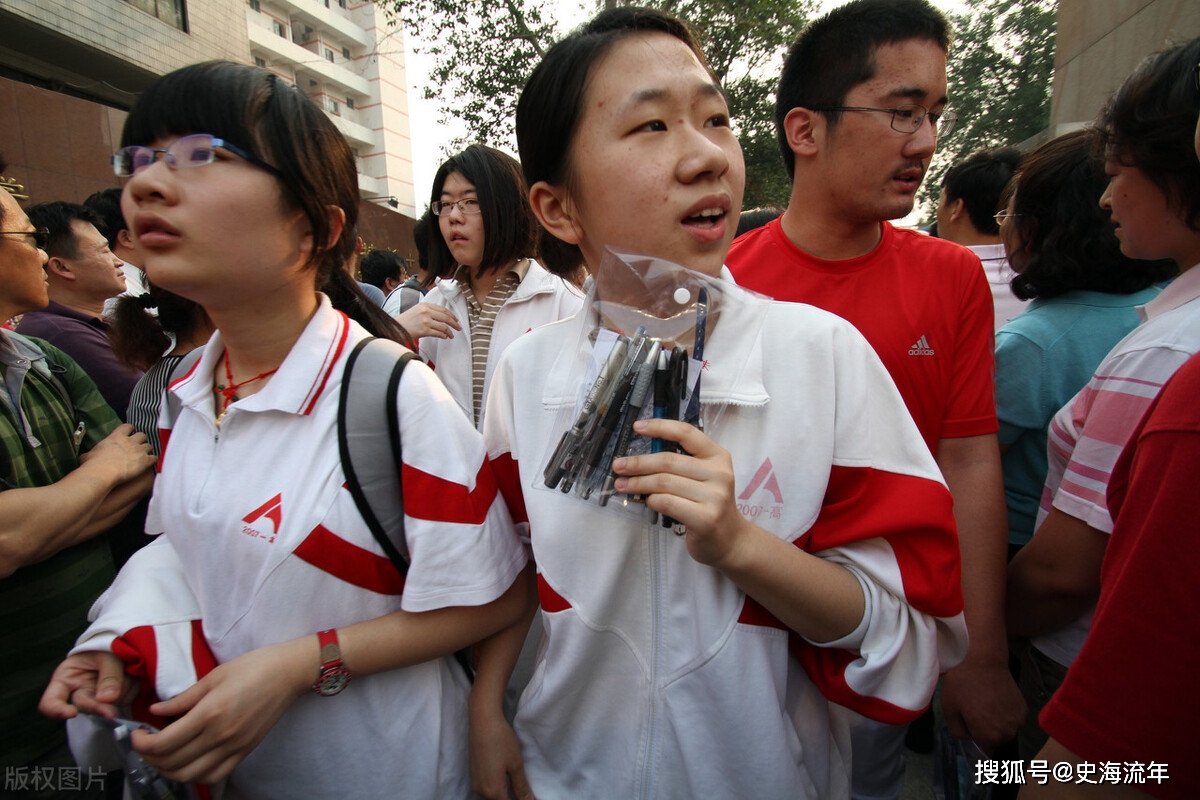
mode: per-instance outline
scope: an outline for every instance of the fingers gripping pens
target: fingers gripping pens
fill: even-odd
[[[603,330],[597,334],[592,367],[594,376],[569,428],[564,431],[543,470],[543,485],[590,501],[594,494],[598,505],[607,506],[615,494],[618,478],[612,464],[627,455],[683,452],[676,442],[661,438],[640,439],[633,427],[642,417],[685,421],[701,429],[698,358],[702,358],[708,302],[706,289],[700,288],[695,309],[694,355],[671,341],[662,341],[648,337],[645,328],[639,328],[631,337]],[[628,494],[621,503],[644,502],[642,497]],[[650,524],[659,524],[659,515],[646,509]],[[663,516],[662,527],[674,527],[674,521]],[[689,371],[694,379],[689,386]]]

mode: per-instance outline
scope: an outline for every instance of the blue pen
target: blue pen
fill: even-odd
[[[703,365],[706,330],[706,322],[708,306],[708,296],[706,287],[701,287],[698,291],[698,295],[696,311],[697,315],[695,330],[695,337],[692,358]],[[701,375],[698,371],[691,397],[684,415],[684,421],[688,422],[703,431],[703,421],[701,415],[700,394]]]
[[[670,354],[664,350],[660,350],[656,369],[654,376],[653,419],[663,419],[666,413],[671,380]],[[651,440],[651,453],[663,452],[663,440],[656,437]]]

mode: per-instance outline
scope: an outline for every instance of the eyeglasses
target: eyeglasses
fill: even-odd
[[[888,113],[892,115],[890,125],[893,130],[907,134],[912,134],[918,131],[928,115],[936,135],[942,139],[950,135],[958,119],[957,113],[949,108],[939,112],[931,112],[921,105],[913,104],[904,104],[890,108],[847,106],[831,106],[817,105],[810,108],[815,111],[867,111]]]
[[[480,214],[482,210],[478,198],[466,198],[451,202],[435,201],[430,203],[430,209],[433,214],[437,216],[448,216],[456,206],[462,214]]]
[[[200,133],[182,136],[163,149],[153,149],[142,146],[128,146],[122,148],[111,158],[115,174],[120,177],[130,177],[157,161],[160,154],[171,169],[194,168],[214,163],[216,148],[222,148],[258,167],[278,176],[280,171],[241,148],[213,135]]]
[[[1005,221],[1011,219],[1016,220],[1021,216],[1017,213],[1006,211],[995,213],[994,219],[998,226],[1003,225]]]
[[[31,231],[0,231],[0,234],[7,235],[16,235],[31,238],[36,249],[44,250],[48,247],[50,233],[49,229],[45,227],[41,227]]]

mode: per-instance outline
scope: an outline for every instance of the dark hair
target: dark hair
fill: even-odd
[[[107,239],[110,249],[117,246],[119,232],[128,228],[120,205],[122,190],[114,186],[94,193],[84,200],[83,205],[91,210],[101,219],[97,227],[101,234]]]
[[[484,246],[482,259],[475,274],[481,276],[490,271],[505,268],[522,258],[535,257],[537,222],[529,202],[528,191],[518,161],[497,149],[475,144],[446,160],[434,175],[430,202],[439,201],[446,179],[455,172],[475,186],[479,200],[484,233]],[[442,235],[440,225],[431,225],[429,237],[429,280],[451,277],[458,265],[450,252]]]
[[[139,296],[122,295],[117,299],[108,333],[112,348],[118,360],[135,370],[144,371],[155,365],[171,344],[170,333],[175,336],[176,341],[187,340],[192,336],[201,320],[206,318],[206,312],[199,304],[147,282],[147,292]],[[157,316],[147,313],[150,308],[157,308]]]
[[[742,211],[739,217],[735,237],[756,229],[765,225],[781,216],[784,210],[776,206],[766,206]]]
[[[360,258],[359,267],[362,281],[377,287],[383,289],[388,278],[398,282],[402,274],[404,263],[404,259],[392,250],[376,249]]]
[[[425,279],[421,284],[426,286],[432,284],[433,278],[428,275],[429,263],[430,235],[431,237],[434,217],[431,210],[427,209],[413,225],[412,233],[417,253],[417,264],[420,270],[425,273]]]
[[[1200,98],[1195,87],[1195,69],[1200,60],[1200,37],[1180,46],[1151,55],[1125,81],[1100,113],[1097,123],[1105,152],[1120,163],[1135,166],[1164,193],[1172,206],[1180,211],[1189,229],[1200,230],[1197,218],[1200,213],[1200,164],[1195,153],[1194,138],[1200,106]]]
[[[974,151],[967,158],[950,168],[943,177],[941,185],[949,202],[962,199],[969,218],[974,228],[980,233],[994,236],[999,234],[999,227],[995,220],[1002,192],[1009,183],[1021,162],[1022,154],[1019,149],[1011,147],[985,148]]]
[[[343,266],[355,255],[359,197],[354,156],[344,136],[302,91],[263,68],[230,62],[214,61],[184,67],[155,80],[140,97],[125,121],[121,146],[142,145],[164,138],[201,132],[213,134],[241,148],[272,167],[281,187],[285,204],[304,213],[312,232],[313,246],[310,263],[317,271],[317,288],[326,293],[335,307],[361,322],[372,334],[403,341],[408,338],[387,314],[367,298]],[[342,209],[346,220],[340,237],[330,244],[331,225],[327,211],[331,205]]]
[[[776,92],[775,125],[778,143],[789,177],[794,177],[795,160],[784,127],[784,119],[794,107],[841,106],[852,88],[874,77],[877,68],[875,54],[879,46],[915,39],[935,41],[943,50],[948,50],[950,41],[949,24],[943,15],[925,0],[856,0],[832,10],[804,28],[788,52]],[[826,111],[825,116],[831,129],[840,121],[840,112]]]
[[[570,153],[579,123],[592,68],[618,41],[632,34],[655,32],[671,35],[688,45],[705,68],[710,69],[696,36],[686,23],[657,10],[626,6],[604,11],[553,45],[532,72],[519,98],[516,113],[516,132],[521,163],[529,187],[542,180],[552,185],[570,185],[571,173]],[[541,262],[550,272],[570,276],[584,261],[579,247],[558,239],[544,229],[539,229],[538,249]]]
[[[1052,298],[1077,289],[1126,295],[1172,277],[1177,270],[1172,260],[1142,261],[1123,256],[1108,214],[1097,204],[1106,184],[1102,160],[1098,157],[1094,130],[1079,130],[1054,138],[1027,155],[1010,188],[1016,232],[1024,251],[1028,251],[1028,265],[1011,281],[1012,292],[1021,299]]]
[[[63,258],[74,258],[78,256],[78,242],[72,227],[73,222],[78,221],[91,224],[99,229],[102,220],[92,211],[83,205],[62,201],[52,201],[35,205],[29,208],[26,213],[35,227],[46,227],[49,231],[48,243],[45,249],[48,255]]]

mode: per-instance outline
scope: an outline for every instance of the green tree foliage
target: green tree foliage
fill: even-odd
[[[954,134],[940,143],[919,198],[923,218],[932,222],[940,190],[940,180],[946,169],[978,148],[1020,144],[1044,130],[1049,123],[1057,5],[1053,0],[968,0],[965,12],[951,16],[955,32],[948,65],[951,105],[960,115]]]
[[[425,89],[426,99],[440,99],[443,118],[459,120],[470,133],[465,139],[515,151],[513,130],[516,100],[525,79],[546,49],[562,34],[547,0],[380,0],[394,22],[417,36],[432,59],[430,83]],[[663,0],[649,3],[690,22],[702,34],[710,63],[725,88],[747,165],[746,207],[786,204],[790,187],[775,142],[772,118],[774,85],[782,65],[782,56],[816,5],[816,0]],[[596,10],[614,1],[596,2]],[[467,141],[457,140],[451,146],[459,148]]]

